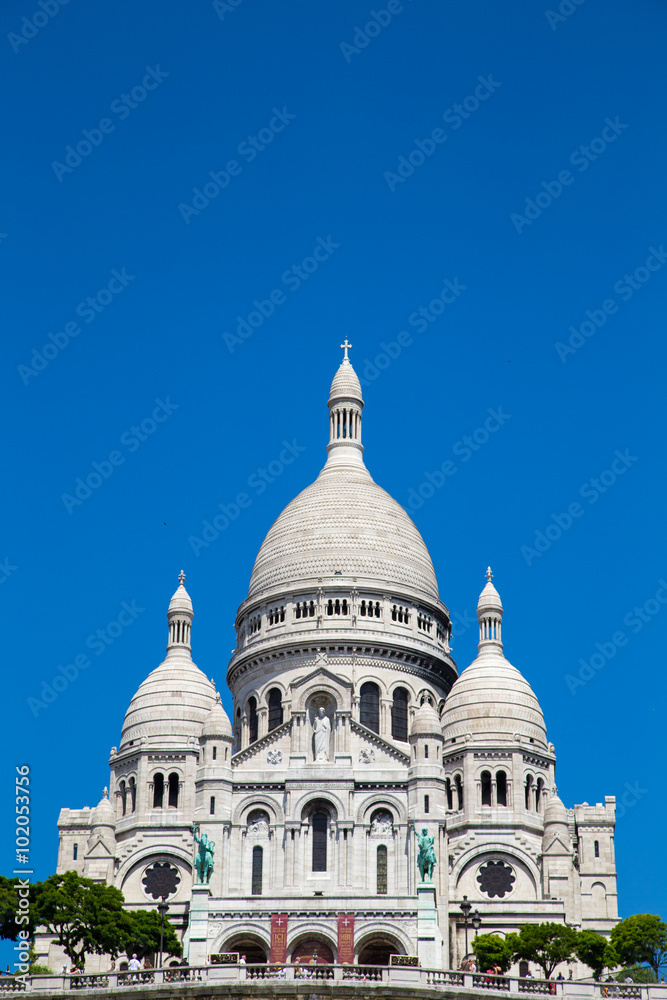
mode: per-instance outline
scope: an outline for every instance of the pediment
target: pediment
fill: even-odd
[[[353,690],[353,685],[351,681],[333,672],[327,667],[323,665],[318,665],[307,674],[292,681],[290,685],[291,689],[297,689],[316,680],[325,678],[334,684],[349,690]]]
[[[86,851],[85,859],[108,859],[114,856],[102,837],[98,837],[98,838],[92,847]]]
[[[355,763],[368,763],[369,765],[393,762],[398,762],[406,766],[410,765],[410,755],[400,749],[360,723],[353,719],[350,722]],[[373,752],[374,760],[360,760],[362,749],[367,749]]]

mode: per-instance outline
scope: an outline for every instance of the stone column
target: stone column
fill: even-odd
[[[258,739],[263,738],[268,732],[268,707],[260,707],[258,710]]]
[[[222,892],[223,896],[229,895],[230,869],[230,850],[231,824],[224,824],[222,831],[223,836],[222,853],[223,862],[222,879]]]

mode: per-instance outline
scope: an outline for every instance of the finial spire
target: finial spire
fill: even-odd
[[[348,350],[354,346],[349,343],[346,336],[344,343],[339,346],[344,350],[344,360],[349,360],[348,355]]]
[[[109,795],[108,788],[105,786],[103,790],[103,799],[108,799],[108,793]]]
[[[493,576],[493,574],[490,566],[488,567],[485,575],[488,582],[489,581],[490,582]]]
[[[184,585],[185,575],[184,571],[182,570],[181,570],[178,578],[181,585]]]

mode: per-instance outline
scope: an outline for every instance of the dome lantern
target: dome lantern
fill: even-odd
[[[179,577],[179,586],[171,599],[167,613],[169,633],[167,650],[167,654],[180,649],[191,650],[190,637],[193,614],[193,608],[191,599],[184,586],[185,573],[181,570]]]
[[[479,625],[479,643],[478,648],[480,653],[487,650],[502,650],[503,646],[501,639],[501,630],[503,611],[501,598],[492,582],[493,574],[489,565],[486,572],[487,583],[480,595],[477,610]]]
[[[363,447],[361,443],[361,433],[362,411],[364,405],[360,383],[347,354],[352,346],[345,337],[345,342],[339,346],[345,351],[343,360],[332,382],[328,401],[329,415],[329,442],[327,448],[327,464],[363,464]]]

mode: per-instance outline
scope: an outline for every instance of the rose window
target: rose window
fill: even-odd
[[[516,880],[513,870],[509,865],[500,860],[486,862],[481,868],[477,876],[477,881],[482,892],[491,898],[497,897],[502,898],[511,891]]]

